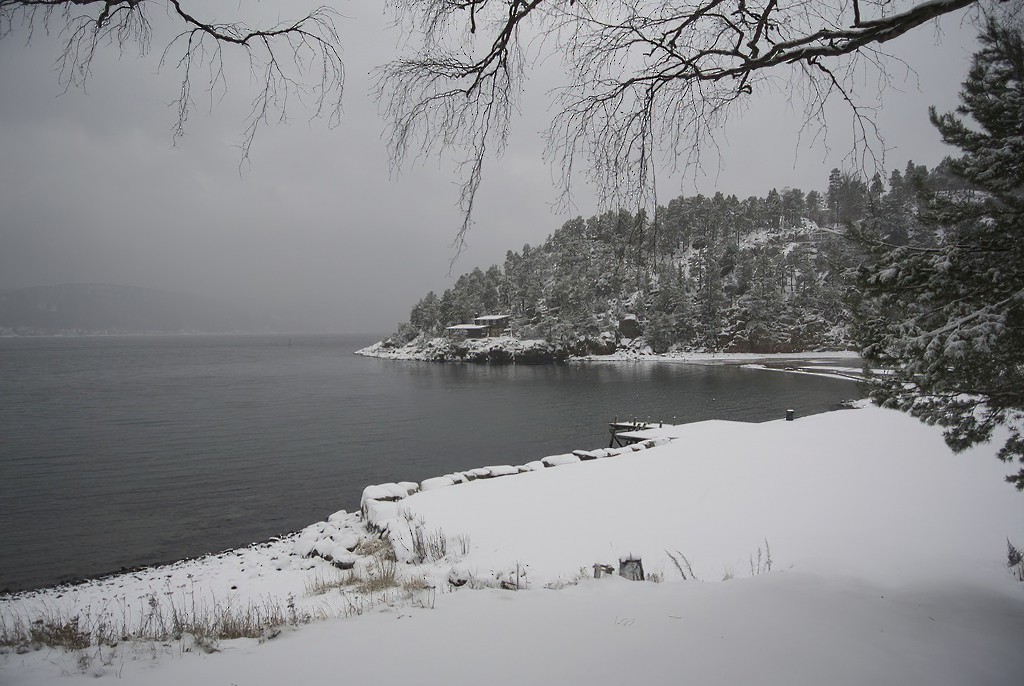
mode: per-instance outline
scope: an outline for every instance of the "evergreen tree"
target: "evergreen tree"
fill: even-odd
[[[539,246],[508,252],[502,265],[466,272],[443,295],[429,294],[413,308],[407,325],[391,339],[396,345],[420,334],[444,335],[446,326],[466,322],[482,314],[510,313],[512,327],[522,338],[545,337],[575,352],[584,353],[595,336],[611,341],[621,334],[618,322],[627,315],[637,316],[645,341],[657,352],[679,347],[760,352],[849,347],[849,298],[854,292],[846,276],[849,267],[865,259],[853,243],[817,229],[831,215],[820,192],[788,188],[741,201],[734,195],[679,197],[654,211],[657,222],[648,222],[646,212],[610,211],[594,217],[570,219]],[[898,210],[886,219],[892,225],[916,226],[919,193],[886,194],[880,177],[869,186],[853,175],[835,170],[829,200],[835,200],[848,230],[892,242],[893,232],[885,231],[879,213],[891,202]],[[945,166],[942,190],[968,188],[967,182],[949,183]],[[867,218],[856,219],[857,204],[868,210]],[[931,184],[933,174],[924,173],[923,184]],[[919,167],[910,165],[907,173],[919,175]],[[903,173],[895,172],[901,186]]]
[[[776,232],[782,228],[782,222],[784,213],[782,200],[777,190],[773,188],[768,194],[765,201],[765,208],[771,229]]]
[[[808,192],[805,200],[806,210],[808,218],[819,225],[823,225],[827,224],[827,216],[823,210],[821,194],[815,190]]]
[[[787,332],[784,327],[780,326],[783,307],[782,295],[780,289],[779,267],[782,261],[778,250],[762,247],[755,250],[753,256],[750,289],[738,301],[738,319],[733,339],[732,349],[742,352],[778,352],[787,337]]]
[[[877,171],[872,178],[869,187],[869,207],[873,209],[879,206],[884,192],[884,184],[879,173]]]
[[[858,176],[850,172],[833,169],[829,177],[828,200],[831,215],[831,221],[838,225],[848,224],[862,218],[869,194],[867,184]]]
[[[890,190],[889,197],[895,199],[905,199],[907,195],[906,184],[901,173],[898,169],[894,169],[891,173],[889,181],[889,186]]]
[[[785,188],[783,192],[782,197],[782,208],[785,228],[793,228],[799,226],[801,219],[806,215],[805,195],[800,189]]]
[[[976,124],[970,125],[955,113],[937,114],[933,107],[929,116],[946,142],[962,150],[961,158],[949,161],[949,171],[984,192],[978,194],[953,190],[936,194],[925,214],[925,221],[944,230],[942,243],[935,247],[876,248],[877,263],[861,271],[859,281],[865,296],[860,309],[860,334],[867,358],[893,370],[893,375],[881,379],[872,394],[877,403],[907,411],[925,421],[943,426],[947,443],[956,451],[990,439],[998,426],[1005,425],[1010,434],[997,455],[1004,461],[1024,463],[1024,41],[1020,32],[990,23],[981,37],[981,47],[964,82],[957,114],[970,116]],[[905,183],[918,183],[926,172],[910,163],[904,176]],[[1023,468],[1006,479],[1024,491]]]
[[[410,313],[409,324],[420,331],[430,333],[438,333],[441,329],[439,319],[439,299],[433,291],[429,291],[426,296],[415,305]]]
[[[827,191],[826,195],[829,212],[829,222],[835,225],[840,224],[840,212],[842,189],[842,174],[838,168],[833,168],[830,173]]]

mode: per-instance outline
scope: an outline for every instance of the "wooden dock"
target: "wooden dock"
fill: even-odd
[[[608,448],[621,447],[635,443],[640,442],[641,439],[629,436],[623,436],[622,434],[663,427],[663,422],[654,423],[634,420],[629,422],[619,422],[617,419],[609,424],[610,440]]]

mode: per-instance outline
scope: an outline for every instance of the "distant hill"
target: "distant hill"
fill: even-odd
[[[520,340],[541,339],[569,355],[609,354],[617,350],[698,351],[765,353],[845,349],[853,346],[853,311],[860,297],[855,284],[856,269],[866,260],[866,239],[927,248],[938,243],[942,230],[921,216],[933,195],[964,189],[944,162],[931,171],[910,161],[904,171],[893,170],[887,185],[877,172],[869,182],[855,173],[832,169],[825,193],[787,188],[744,199],[719,193],[676,198],[651,213],[622,210],[570,220],[539,245],[508,252],[503,264],[464,273],[444,294],[427,293],[380,348],[392,351],[412,345],[398,354],[460,360],[465,346],[431,342],[435,337],[457,342],[466,332],[449,329],[488,314],[508,315],[507,333]]]
[[[0,334],[105,333],[171,333],[260,332],[285,329],[284,323],[253,315],[204,297],[128,286],[96,284],[69,284],[0,291]]]

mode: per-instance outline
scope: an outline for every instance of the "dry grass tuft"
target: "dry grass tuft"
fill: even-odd
[[[305,582],[305,594],[308,596],[316,596],[323,595],[331,591],[344,589],[354,585],[359,581],[354,576],[353,572],[351,571],[336,571],[325,576],[319,573],[312,579]]]
[[[124,603],[95,612],[88,608],[72,614],[57,610],[42,610],[35,617],[6,612],[0,615],[0,646],[30,649],[57,647],[69,650],[82,650],[95,646],[114,646],[121,642],[134,640],[157,641],[181,640],[186,637],[205,652],[214,652],[219,641],[240,638],[264,638],[280,626],[304,624],[319,618],[312,613],[298,610],[293,595],[283,601],[272,599],[238,606],[213,600],[207,603],[197,601],[193,592],[179,594],[154,592],[145,597],[138,607]]]
[[[756,552],[756,560],[755,554],[751,554],[750,559],[750,572],[751,576],[763,573],[770,572],[773,562],[770,547],[766,539],[764,541],[764,550],[759,546]]]
[[[353,551],[356,555],[363,556],[373,556],[390,550],[393,555],[393,549],[391,543],[386,538],[380,537],[370,537],[361,541]]]
[[[683,580],[692,580],[701,581],[694,572],[688,559],[684,554],[677,550],[675,554],[666,550],[666,554],[669,558],[681,576]]]

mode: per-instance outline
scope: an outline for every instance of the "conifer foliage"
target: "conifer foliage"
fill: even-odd
[[[474,316],[495,313],[510,314],[512,333],[522,339],[545,339],[571,354],[607,354],[620,344],[661,353],[671,350],[706,350],[740,352],[786,352],[849,347],[850,310],[844,301],[849,288],[847,242],[833,231],[823,230],[809,215],[822,214],[817,194],[789,189],[743,200],[722,194],[676,198],[648,215],[620,210],[568,221],[542,244],[508,252],[504,265],[464,273],[443,295],[429,293],[413,307],[409,319],[390,340],[399,346],[419,336],[441,336],[449,325],[470,322]]]
[[[941,239],[935,224],[923,222],[923,202],[934,195],[971,192],[971,186],[951,174],[949,159],[931,171],[910,161],[903,171],[893,170],[887,188],[879,173],[868,183],[855,172],[832,169],[825,193],[788,188],[742,199],[721,193],[675,198],[649,212],[612,211],[586,219],[579,217],[566,222],[543,243],[508,252],[503,264],[464,273],[442,294],[429,293],[413,307],[408,320],[387,341],[387,347],[416,346],[432,338],[446,336],[446,326],[471,322],[476,315],[499,313],[509,315],[511,332],[521,339],[545,339],[568,355],[607,354],[619,348],[638,352],[705,351],[771,353],[852,348],[852,308],[861,297],[854,281],[857,267],[868,260],[862,243],[851,241],[846,234],[866,234],[889,245],[935,248]]]
[[[937,246],[897,245],[875,241],[875,263],[861,270],[858,278],[864,294],[859,313],[859,336],[866,358],[894,371],[881,379],[872,394],[877,403],[907,411],[925,421],[945,427],[947,443],[956,451],[991,439],[1002,425],[1010,432],[998,454],[1002,461],[1024,463],[1024,174],[1024,43],[1020,30],[989,23],[960,94],[962,102],[956,113],[939,114],[932,108],[931,119],[946,142],[962,150],[962,157],[949,161],[947,171],[972,185],[973,190],[936,191],[920,219],[940,230]],[[1024,491],[1024,467],[1006,479]]]

